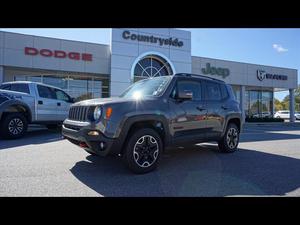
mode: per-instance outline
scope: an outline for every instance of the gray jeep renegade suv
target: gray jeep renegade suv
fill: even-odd
[[[166,147],[190,146],[197,143],[211,141],[217,141],[220,150],[227,153],[234,152],[237,148],[239,141],[239,135],[242,128],[242,119],[241,111],[230,86],[219,80],[198,75],[188,74],[176,74],[172,76],[164,76],[141,80],[133,84],[120,96],[116,98],[86,100],[73,104],[70,109],[68,118],[63,122],[62,135],[71,142],[83,148],[91,154],[103,156],[114,154],[121,156],[129,168],[136,173],[146,173],[156,168],[163,152]]]

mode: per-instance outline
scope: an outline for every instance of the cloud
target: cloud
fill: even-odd
[[[284,47],[278,44],[273,44],[273,50],[274,48],[277,52],[281,53],[282,52],[286,52],[289,50],[285,48]]]

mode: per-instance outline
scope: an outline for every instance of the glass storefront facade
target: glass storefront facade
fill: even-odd
[[[273,117],[274,113],[273,106],[273,90],[263,89],[256,88],[246,87],[245,96],[245,107],[244,105],[246,119],[247,118],[252,118]],[[240,96],[241,88],[240,86],[232,85],[232,88],[235,94],[237,100],[240,104]]]
[[[257,90],[246,90],[246,98],[247,106],[248,106],[245,110],[246,117],[273,117],[273,92],[271,91]]]
[[[39,82],[58,87],[68,93],[71,97],[75,98],[75,101],[79,101],[87,99],[96,98],[109,97],[109,79],[96,76],[88,76],[66,75],[15,75],[14,78],[15,81],[24,80],[28,81]]]

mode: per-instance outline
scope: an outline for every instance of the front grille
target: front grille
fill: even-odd
[[[67,117],[71,120],[82,121],[87,121],[88,119],[88,113],[89,107],[85,106],[72,106],[69,111],[69,116]]]

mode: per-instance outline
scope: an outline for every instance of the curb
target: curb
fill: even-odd
[[[291,127],[300,127],[300,123],[298,122],[256,122],[258,123],[252,122],[246,122],[245,121],[244,126],[272,126],[277,125]]]

